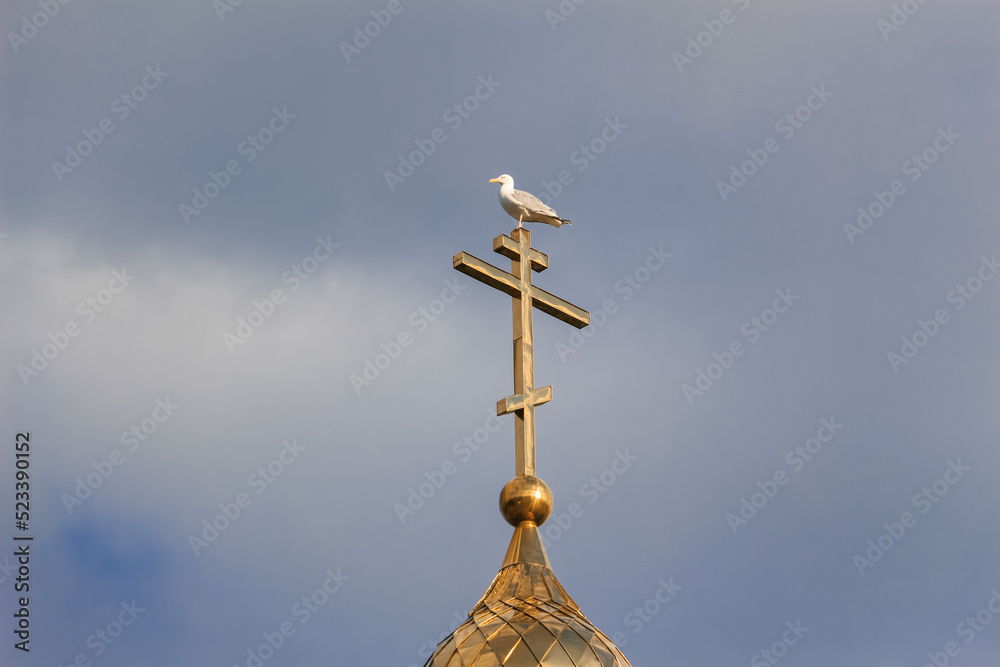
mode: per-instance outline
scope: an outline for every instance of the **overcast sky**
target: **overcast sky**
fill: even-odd
[[[494,417],[496,401],[512,393],[510,298],[453,270],[451,256],[462,250],[505,268],[491,241],[513,227],[488,179],[507,173],[575,224],[528,226],[550,265],[534,282],[593,313],[585,333],[536,311],[535,384],[553,386],[553,401],[537,409],[538,473],[555,493],[555,515],[542,529],[554,571],[588,617],[638,666],[994,665],[1000,657],[1000,278],[999,7],[989,0],[795,3],[786,1],[461,3],[426,0],[193,0],[164,2],[11,0],[0,11],[5,42],[0,68],[0,255],[2,507],[13,508],[17,433],[30,433],[30,507],[27,531],[2,519],[3,665],[182,666],[418,665],[489,587],[512,533],[496,509],[499,490],[513,474],[512,419]],[[30,536],[30,654],[14,648],[17,611],[15,536]]]

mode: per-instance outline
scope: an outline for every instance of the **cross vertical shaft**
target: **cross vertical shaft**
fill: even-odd
[[[512,299],[514,373],[514,396],[530,396],[534,391],[533,365],[532,306],[531,287],[531,270],[529,257],[530,241],[530,234],[525,228],[517,228],[512,233],[512,237],[519,245],[518,259],[512,259],[512,275],[519,281],[520,295]],[[535,475],[534,403],[527,401],[523,408],[515,411],[515,467],[517,476]]]
[[[531,277],[532,271],[542,271],[548,267],[548,256],[531,247],[530,234],[526,228],[513,229],[510,237],[504,235],[494,238],[494,251],[511,259],[511,269],[509,273],[464,252],[457,253],[453,258],[454,268],[512,297],[514,384],[514,394],[497,402],[497,416],[515,413],[515,468],[517,477],[535,476],[535,449],[534,408],[551,400],[552,386],[535,389],[534,385],[532,325],[533,309],[538,309],[577,328],[589,325],[590,313],[533,285]]]

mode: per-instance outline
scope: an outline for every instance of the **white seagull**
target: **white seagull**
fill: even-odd
[[[522,228],[522,222],[540,222],[559,227],[563,224],[571,224],[570,220],[559,217],[553,209],[546,205],[533,195],[525,191],[515,190],[513,178],[506,173],[489,181],[496,182],[500,183],[499,199],[502,207],[511,217],[519,220],[518,228]]]

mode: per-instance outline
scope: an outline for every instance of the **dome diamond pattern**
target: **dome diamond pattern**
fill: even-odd
[[[425,665],[429,667],[630,667],[628,661],[608,638],[589,622],[549,568],[535,563],[515,563],[503,568],[467,620],[442,642]]]

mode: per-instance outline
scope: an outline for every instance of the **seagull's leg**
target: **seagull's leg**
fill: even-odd
[[[521,229],[522,227],[523,213],[519,215],[519,220],[518,229]]]

